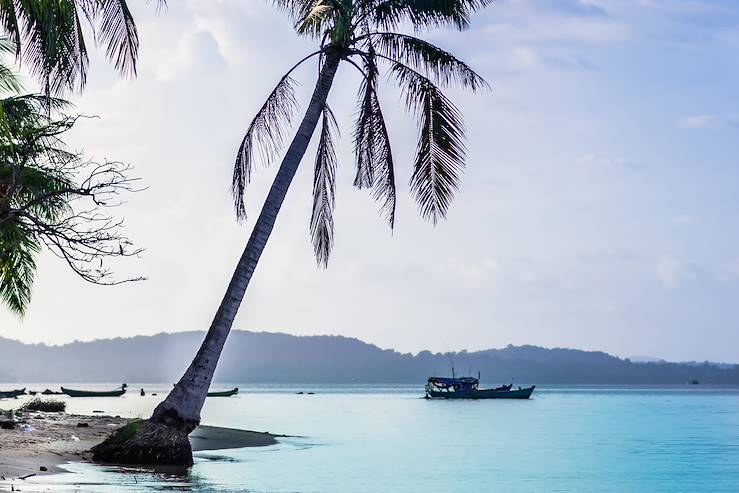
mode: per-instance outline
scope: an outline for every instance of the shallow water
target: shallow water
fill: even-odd
[[[417,386],[239,386],[243,390],[237,397],[208,399],[203,412],[203,423],[300,436],[271,447],[196,453],[196,465],[182,478],[141,471],[125,472],[88,464],[69,464],[71,473],[30,479],[23,490],[104,492],[134,491],[366,492],[472,492],[481,491],[528,492],[552,491],[642,492],[736,492],[739,479],[739,388],[695,386],[655,387],[604,386],[570,387],[538,387],[530,401],[430,401],[419,398],[423,390]],[[159,396],[140,397],[136,392],[141,386],[154,391],[154,385],[132,385],[130,392],[121,398],[69,399],[68,411],[86,414],[98,409],[114,415],[146,417],[168,389],[159,385]],[[314,391],[317,395],[295,395],[296,391]]]

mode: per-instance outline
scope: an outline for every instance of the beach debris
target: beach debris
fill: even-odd
[[[76,435],[72,435],[71,438],[72,441],[79,442],[80,440]]]
[[[6,421],[1,421],[0,423],[0,427],[1,429],[10,430],[15,428],[17,423],[13,420],[8,420]]]
[[[78,424],[77,422],[77,427],[80,428],[85,428],[89,427],[89,424],[85,422],[79,422]]]
[[[37,430],[32,426],[27,424],[23,424],[22,426],[21,424],[21,430],[25,433],[35,432]]]
[[[47,472],[48,470],[49,469],[45,466],[40,466],[39,470],[42,472]]]
[[[94,410],[91,412],[96,413],[104,413],[104,411],[102,410]]]
[[[35,473],[31,473],[23,476],[18,477],[18,479],[22,480],[26,480],[26,479],[37,475]]]

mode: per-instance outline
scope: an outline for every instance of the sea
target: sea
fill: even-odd
[[[538,385],[531,400],[425,400],[422,385],[258,385],[238,383],[218,385],[219,390],[239,386],[238,397],[207,399],[202,415],[203,424],[291,435],[274,446],[195,453],[195,464],[185,475],[75,463],[67,464],[68,473],[26,479],[22,491],[127,492],[373,492],[739,492],[739,387],[698,385],[656,386],[587,385],[575,386]],[[126,417],[147,417],[172,384],[130,384],[130,391],[120,398],[67,398],[69,413],[92,414],[95,409]],[[74,388],[106,388],[102,385],[76,384]],[[145,388],[147,396],[139,396],[139,388]]]

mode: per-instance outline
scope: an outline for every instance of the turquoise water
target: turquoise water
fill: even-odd
[[[86,464],[69,464],[71,473],[30,479],[24,490],[113,492],[118,491],[397,492],[544,492],[735,492],[739,490],[739,388],[694,386],[666,387],[541,387],[529,401],[430,401],[420,398],[421,387],[396,386],[265,387],[244,385],[238,398],[208,399],[203,414],[203,423],[300,436],[271,447],[196,453],[196,464],[186,476],[170,476],[142,471],[128,472]],[[142,397],[131,393],[116,399],[69,399],[70,412],[90,413],[94,408],[125,416],[146,416],[163,395]],[[317,395],[295,395],[298,390],[315,391]]]

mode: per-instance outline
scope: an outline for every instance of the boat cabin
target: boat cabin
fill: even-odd
[[[446,392],[462,394],[472,394],[479,388],[479,379],[472,377],[451,378],[441,377],[430,377],[427,382],[426,386],[426,390],[429,395],[432,392]]]

